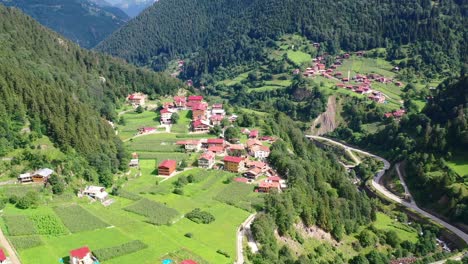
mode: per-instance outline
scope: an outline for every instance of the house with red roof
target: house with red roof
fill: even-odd
[[[201,147],[201,141],[199,140],[181,140],[176,142],[176,145],[183,146],[183,148],[187,151],[199,151]]]
[[[85,247],[80,248],[70,251],[70,264],[94,264],[97,259],[93,256],[90,250],[87,246],[83,246]]]
[[[254,157],[259,159],[263,159],[268,157],[270,153],[270,148],[266,146],[260,145],[253,145],[249,150],[249,154]]]
[[[244,166],[244,158],[240,157],[230,156],[225,156],[223,160],[224,162],[225,171],[226,170],[231,172],[238,173]]]
[[[7,258],[3,250],[3,249],[0,248],[0,264],[7,263]]]
[[[196,264],[198,263],[193,260],[189,259],[185,260],[184,260],[179,264]]]
[[[195,120],[199,120],[204,119],[206,118],[206,114],[207,106],[205,103],[197,103],[192,105],[192,119]]]
[[[204,153],[198,158],[198,167],[207,169],[212,167],[214,165],[215,161],[215,153],[211,152],[212,151],[208,151]]]
[[[250,169],[242,175],[244,175],[244,177],[251,179],[256,179],[264,173],[260,168],[255,167]]]
[[[187,98],[184,96],[174,96],[173,101],[174,99],[174,105],[178,108],[185,108],[187,103]]]
[[[173,113],[172,111],[171,111],[167,108],[162,108],[164,109],[160,110],[160,123],[163,124],[171,124],[172,122],[171,118]]]
[[[259,161],[252,161],[248,160],[246,161],[245,162],[245,167],[250,168],[248,169],[258,168],[263,172],[267,172],[269,167],[268,167],[267,163]]]
[[[220,138],[209,138],[207,141],[207,143],[208,147],[217,146],[222,147],[224,150],[225,143],[224,139]]]
[[[228,154],[232,156],[242,156],[244,154],[245,150],[245,146],[242,144],[231,144],[228,148]]]
[[[267,193],[273,191],[280,191],[280,184],[277,182],[271,182],[263,181],[258,184],[258,190],[259,192],[263,192]]]
[[[134,94],[130,94],[127,98],[127,102],[134,106],[141,106],[145,105],[145,101],[147,97],[148,96],[142,93],[132,93]]]
[[[220,146],[219,146],[211,145],[213,146],[209,146],[207,150],[212,152],[216,154],[216,155],[220,155],[224,154],[225,150],[224,147]]]
[[[143,127],[138,129],[139,134],[147,134],[156,132],[157,129],[153,127]]]
[[[373,92],[368,98],[378,103],[384,103],[385,101],[385,97],[382,93],[378,92]]]
[[[201,120],[194,120],[196,121],[192,121],[191,126],[193,132],[208,132],[210,130],[210,126],[211,125],[207,124]]]
[[[216,125],[221,125],[221,123],[224,118],[224,116],[220,115],[211,115],[210,119],[211,123],[214,127]]]
[[[176,160],[165,160],[161,162],[158,167],[158,174],[160,175],[169,176],[176,170],[177,164]]]
[[[258,138],[259,132],[258,130],[251,130],[249,134],[249,138],[254,139]]]
[[[249,180],[247,178],[241,177],[237,177],[233,179],[233,181],[243,183],[248,183]]]

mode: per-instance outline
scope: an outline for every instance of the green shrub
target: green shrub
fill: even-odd
[[[184,193],[182,188],[175,188],[173,192],[175,194],[179,195],[183,195]]]
[[[211,213],[204,211],[202,211],[198,208],[195,209],[185,215],[185,217],[194,222],[199,223],[208,224],[214,221],[215,219],[215,218]]]
[[[105,261],[114,258],[132,253],[147,248],[148,246],[139,240],[134,240],[117,246],[99,249],[92,252],[97,258],[100,261]]]
[[[230,257],[229,253],[226,252],[222,250],[218,249],[216,252],[219,254],[223,255],[227,258],[231,258]]]
[[[68,229],[73,233],[98,229],[103,228],[109,226],[107,224],[89,212],[78,205],[67,206],[55,207],[54,210]]]
[[[8,232],[11,236],[32,235],[37,233],[36,229],[34,226],[34,222],[24,215],[5,215],[4,217]]]
[[[193,236],[193,234],[189,232],[189,233],[184,234],[184,236],[188,238],[192,238]]]
[[[43,244],[43,242],[39,236],[35,235],[33,236],[27,236],[11,237],[10,240],[15,248],[15,249],[20,250],[22,250],[39,246]]]
[[[147,217],[147,222],[156,225],[170,224],[174,218],[178,216],[179,212],[176,210],[168,207],[162,204],[147,199],[143,199],[136,202],[131,205],[124,208],[124,210],[138,214]]]
[[[45,235],[49,235],[56,236],[69,233],[68,232],[68,231],[60,220],[55,215],[51,214],[46,214],[42,215],[33,215],[29,217],[33,221],[38,232],[38,234]]]

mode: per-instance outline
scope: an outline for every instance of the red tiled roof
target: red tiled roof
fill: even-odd
[[[86,246],[84,246],[84,247],[70,251],[70,255],[71,257],[75,257],[79,259],[83,259],[89,252],[90,254],[90,249]]]
[[[192,110],[203,110],[203,111],[207,109],[207,108],[206,104],[200,103],[198,103],[192,106]]]
[[[280,186],[278,182],[268,182],[264,181],[259,183],[258,187],[265,188],[279,188]]]
[[[221,146],[210,146],[208,149],[208,151],[211,151],[216,153],[221,152],[225,151],[223,150],[225,149]]]
[[[175,102],[178,103],[186,102],[187,98],[183,96],[175,96],[174,99]]]
[[[3,249],[0,249],[0,261],[5,261],[6,259],[5,253],[4,253]]]
[[[200,159],[205,159],[209,160],[214,159],[215,155],[213,152],[209,151],[204,153],[200,156],[199,160]]]
[[[249,137],[257,137],[259,133],[259,131],[257,130],[253,130],[251,131],[250,132]]]
[[[223,108],[223,104],[217,103],[215,104],[213,104],[212,108],[221,109]]]
[[[188,99],[190,101],[201,101],[203,100],[203,96],[189,96]]]
[[[198,263],[193,260],[187,259],[189,260],[184,260],[179,264],[196,264]]]
[[[245,149],[244,145],[240,144],[233,144],[228,147],[232,150],[243,150]]]
[[[278,182],[282,179],[280,177],[276,176],[270,176],[272,177],[268,177],[268,181],[274,182]]]
[[[192,126],[196,128],[202,126],[208,127],[206,126],[209,126],[205,124],[200,120],[196,120],[192,122]]]
[[[160,168],[168,168],[175,167],[177,164],[176,160],[165,160],[157,167]]]
[[[163,114],[168,113],[172,113],[166,108],[162,108],[164,109],[160,110],[160,113]]]
[[[223,160],[224,161],[236,163],[239,163],[243,161],[244,159],[242,157],[226,156],[225,156]]]
[[[178,141],[177,140],[176,145],[198,145],[200,141],[198,140],[180,140],[182,141]]]
[[[243,183],[247,183],[248,181],[248,179],[246,178],[241,177],[237,177],[233,179],[234,181]]]
[[[215,138],[211,138],[207,140],[207,143],[210,144],[224,144],[224,139]]]
[[[213,121],[220,121],[224,119],[224,117],[220,115],[213,115],[209,118]]]

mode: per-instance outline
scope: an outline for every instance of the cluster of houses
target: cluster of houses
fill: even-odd
[[[406,111],[403,109],[399,109],[397,110],[396,110],[392,112],[388,112],[384,114],[385,118],[392,118],[392,117],[396,119],[399,119],[405,115]]]
[[[17,179],[21,183],[43,183],[47,182],[47,179],[55,172],[51,169],[47,168],[42,168],[33,172],[27,172],[19,175]]]
[[[351,55],[348,53],[336,57],[334,64],[327,69],[325,62],[326,55],[317,57],[312,60],[313,66],[307,68],[303,73],[303,77],[311,77],[319,75],[329,79],[334,79],[342,81],[336,85],[339,88],[347,89],[360,94],[369,94],[368,98],[378,103],[384,103],[386,99],[384,94],[378,91],[374,91],[371,87],[372,81],[383,83],[393,83],[399,87],[404,86],[401,82],[393,80],[377,74],[372,73],[367,75],[357,74],[351,78],[348,72],[348,77],[344,76],[342,72],[336,71],[342,64],[344,59],[348,59]],[[359,51],[354,54],[357,56],[363,56],[365,52]],[[300,69],[295,69],[292,74],[300,74]],[[354,85],[348,84],[353,80],[356,84]]]
[[[227,118],[230,122],[234,122],[238,117],[234,115],[227,117],[222,104],[216,103],[211,106],[206,102],[204,100],[203,96],[197,95],[192,95],[190,96],[175,96],[172,102],[167,102],[163,104],[163,108],[160,110],[161,118],[161,124],[171,124],[171,120],[172,114],[180,110],[192,110],[192,115],[191,130],[194,132],[208,132],[210,128],[216,125],[220,125],[223,119]]]
[[[131,105],[135,107],[140,106],[144,106],[148,96],[142,93],[133,93],[127,96],[127,102]]]
[[[227,172],[240,173],[243,177],[236,178],[236,181],[245,182],[256,181],[259,177],[264,176],[271,177],[266,180],[258,184],[258,191],[268,191],[274,189],[280,189],[285,188],[286,184],[266,162],[266,158],[270,155],[270,148],[262,143],[266,142],[271,143],[275,141],[275,138],[268,136],[259,137],[258,129],[250,131],[243,129],[242,133],[248,133],[249,138],[245,144],[232,144],[220,138],[216,138],[195,140],[194,139],[177,141],[176,144],[179,145],[186,151],[194,152],[203,151],[198,160],[198,167],[208,169],[216,167],[221,167],[216,164],[216,157],[222,158],[222,166]],[[166,160],[159,165],[158,170],[160,175],[170,175],[175,171],[176,161]]]

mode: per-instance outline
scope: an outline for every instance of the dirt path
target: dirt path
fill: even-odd
[[[376,190],[389,199],[404,206],[413,210],[427,218],[428,218],[441,225],[455,234],[465,241],[468,245],[468,235],[458,228],[431,214],[418,207],[412,198],[410,203],[392,193],[381,184],[381,179],[384,174],[390,167],[390,163],[386,160],[381,157],[377,156],[373,154],[360,149],[355,148],[328,138],[317,136],[305,136],[312,139],[317,139],[324,140],[347,149],[378,159],[384,163],[384,168],[377,172],[375,176],[372,181],[372,185]],[[397,165],[397,172],[400,178],[401,182],[404,186],[406,185],[402,176],[399,169],[399,165]],[[411,197],[411,195],[408,189],[408,193]]]
[[[5,249],[8,255],[9,255],[10,263],[13,264],[21,264],[21,263],[18,256],[17,256],[16,252],[10,244],[8,240],[6,238],[2,230],[0,228],[0,243],[3,249]]]

